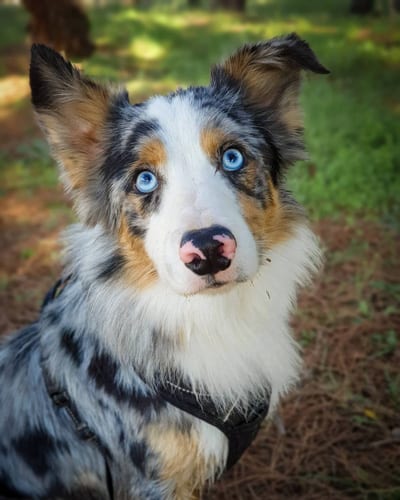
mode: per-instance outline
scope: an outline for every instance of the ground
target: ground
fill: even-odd
[[[124,81],[137,100],[155,92],[165,92],[180,84],[206,82],[208,65],[244,41],[296,30],[310,41],[324,64],[332,69],[332,76],[324,80],[315,78],[307,82],[302,95],[310,160],[298,165],[288,179],[294,191],[308,209],[325,254],[325,265],[314,285],[303,291],[293,321],[294,332],[303,349],[304,371],[301,386],[286,399],[274,423],[267,423],[241,461],[204,495],[209,500],[339,499],[400,500],[400,302],[399,173],[400,144],[398,140],[400,45],[398,25],[389,23],[385,16],[358,19],[347,16],[344,1],[327,1],[323,10],[316,1],[251,2],[247,17],[203,12],[140,12],[129,8],[90,12],[98,50],[93,58],[82,63],[87,73],[98,77]],[[56,181],[56,170],[31,113],[27,80],[28,48],[23,32],[26,15],[16,8],[1,8],[0,51],[0,333],[9,332],[36,318],[45,292],[59,276],[59,234],[66,225],[75,220],[67,200]]]

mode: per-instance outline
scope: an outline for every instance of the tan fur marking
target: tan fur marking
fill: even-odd
[[[280,113],[283,123],[285,123],[289,130],[301,130],[304,125],[303,114],[298,102],[297,92],[294,96],[292,92],[287,91],[286,95],[282,99],[280,107]]]
[[[133,236],[129,230],[125,220],[123,217],[119,233],[119,239],[121,251],[126,260],[124,271],[124,278],[129,284],[142,289],[147,287],[154,283],[157,279],[158,275],[156,270],[144,247],[144,243],[140,238]]]
[[[104,140],[104,125],[112,97],[111,90],[96,84],[89,84],[75,76],[66,91],[65,82],[60,82],[54,74],[46,68],[42,68],[43,77],[50,82],[55,94],[60,93],[54,100],[54,108],[50,111],[40,109],[37,113],[38,120],[45,130],[55,155],[62,163],[68,175],[67,186],[71,189],[82,189],[87,183],[91,175],[90,170],[94,168],[98,158],[101,154],[101,145]]]
[[[226,134],[221,130],[217,128],[210,129],[206,128],[201,131],[200,139],[200,143],[202,148],[205,152],[209,158],[216,158],[218,153],[219,149],[226,139]]]
[[[199,491],[205,483],[207,479],[207,475],[208,465],[199,450],[199,445],[197,437],[193,432],[181,432],[172,428],[160,428],[160,426],[150,426],[147,431],[147,436],[150,447],[158,454],[161,462],[161,478],[167,481],[172,481],[176,484],[173,498],[177,500],[194,500],[199,498]]]
[[[241,84],[242,88],[246,90],[247,98],[250,102],[263,108],[270,106],[274,107],[279,113],[282,120],[290,130],[296,130],[303,127],[302,115],[299,109],[298,100],[300,81],[300,68],[291,66],[275,53],[274,49],[270,47],[264,48],[260,46],[257,52],[253,52],[245,47],[234,54],[223,64],[225,71]]]
[[[291,237],[294,226],[294,222],[299,219],[299,214],[282,204],[278,190],[274,186],[270,179],[268,183],[270,196],[266,209],[264,209],[257,205],[254,200],[244,194],[239,194],[239,200],[242,207],[244,216],[255,237],[256,240],[265,250],[285,241]]]
[[[139,154],[140,154],[139,163],[144,164],[151,166],[155,166],[159,167],[166,164],[167,156],[165,148],[162,142],[158,139],[149,139],[141,146]]]

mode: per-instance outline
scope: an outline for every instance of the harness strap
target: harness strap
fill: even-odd
[[[54,405],[65,410],[73,425],[76,433],[81,440],[91,442],[98,448],[104,459],[106,476],[107,488],[110,500],[114,500],[114,492],[112,476],[109,464],[109,452],[101,442],[95,432],[82,420],[76,407],[70,398],[67,392],[56,385],[52,379],[42,359],[41,360],[41,365],[43,377],[47,391]]]
[[[237,405],[233,406],[231,410],[227,414],[220,411],[210,397],[206,394],[197,394],[185,386],[172,384],[171,382],[167,382],[169,387],[161,386],[157,388],[158,393],[168,402],[174,406],[216,427],[225,434],[229,443],[229,448],[226,469],[231,468],[239,459],[255,438],[269,410],[269,400],[262,401],[252,407],[245,416],[243,410]]]

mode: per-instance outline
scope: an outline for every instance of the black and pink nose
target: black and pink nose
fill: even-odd
[[[228,268],[233,260],[236,250],[236,241],[233,235],[227,228],[216,225],[210,227],[197,230],[188,231],[183,235],[180,246],[179,255],[182,261],[190,270],[199,275],[215,274]]]

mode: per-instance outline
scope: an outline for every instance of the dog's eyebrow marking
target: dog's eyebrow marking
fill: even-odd
[[[153,120],[142,120],[136,123],[126,141],[126,148],[130,149],[134,147],[146,137],[151,137],[160,130],[160,126],[157,121]]]
[[[139,162],[150,166],[161,166],[166,164],[167,158],[167,154],[164,145],[160,139],[149,139],[140,147],[139,156]]]
[[[61,342],[60,340],[61,345],[70,356],[76,365],[81,365],[83,358],[80,344],[75,337],[75,331],[69,328],[65,327],[61,330]]]
[[[211,159],[215,159],[221,146],[226,138],[226,134],[219,128],[204,128],[200,134],[200,143],[202,148],[207,155]]]

